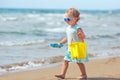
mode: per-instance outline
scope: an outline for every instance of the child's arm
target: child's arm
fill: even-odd
[[[80,28],[78,28],[77,31],[77,36],[82,39],[86,38],[85,37],[85,35],[82,29]]]
[[[66,36],[60,41],[58,42],[61,44],[63,44],[67,42],[67,36]]]

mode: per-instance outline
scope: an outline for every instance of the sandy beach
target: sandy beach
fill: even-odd
[[[103,59],[91,60],[87,63],[85,63],[88,77],[88,80],[120,80],[120,57],[116,57],[118,58],[111,58]],[[52,67],[41,69],[33,70],[20,72],[16,72],[0,76],[0,80],[62,80],[55,77],[53,76],[56,74],[60,73],[61,67],[62,64],[59,65],[54,67]],[[76,76],[77,78],[80,74],[80,72],[77,65],[74,63],[70,63],[66,76],[67,77],[63,80],[76,80]]]

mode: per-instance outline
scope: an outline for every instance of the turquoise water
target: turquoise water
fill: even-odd
[[[28,68],[39,67],[45,64],[50,64],[55,63],[61,61],[63,57],[65,54],[66,46],[67,48],[66,43],[63,48],[59,49],[54,49],[49,46],[50,43],[55,43],[62,39],[65,35],[65,30],[68,25],[65,23],[63,19],[65,10],[54,10],[34,9],[0,9],[0,73],[11,71],[24,69]],[[120,18],[120,10],[106,11],[97,11],[99,10],[93,11],[85,10],[81,10],[81,19],[78,24],[79,24],[83,25],[83,29],[86,35],[86,42],[88,42],[88,53],[90,58],[102,58],[109,57],[120,56],[120,22],[119,24]]]

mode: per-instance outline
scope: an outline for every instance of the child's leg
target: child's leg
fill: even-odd
[[[87,76],[84,64],[82,63],[77,63],[82,74],[80,77],[77,78],[87,78]]]
[[[69,67],[69,62],[65,60],[62,66],[61,74],[65,75],[67,71],[68,65]]]
[[[64,79],[65,77],[65,75],[67,71],[67,69],[69,65],[69,61],[67,61],[65,60],[62,66],[61,73],[62,74],[55,75],[56,77]]]

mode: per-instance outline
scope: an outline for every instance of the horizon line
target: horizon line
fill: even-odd
[[[14,8],[8,7],[10,8],[4,7],[0,7],[0,9],[22,9],[26,10],[24,9],[35,10],[66,10],[68,9],[64,9],[60,8],[62,9],[58,8],[60,9],[52,8]],[[113,11],[120,10],[120,9],[79,9],[79,10],[92,11]]]

